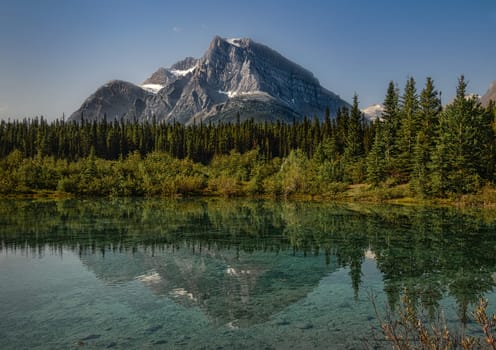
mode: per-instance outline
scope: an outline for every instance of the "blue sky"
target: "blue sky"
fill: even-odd
[[[407,78],[412,75],[421,89],[427,76],[433,77],[445,103],[453,96],[458,76],[463,73],[469,81],[468,91],[483,94],[496,76],[496,0],[423,0],[409,1],[391,0],[263,1],[255,0],[239,2],[232,1],[72,0],[0,0],[0,118],[16,118],[43,115],[50,120],[71,114],[97,87],[112,79],[120,79],[139,84],[159,67],[166,67],[187,56],[201,57],[214,35],[225,37],[248,37],[271,47],[313,72],[322,85],[349,101],[356,91],[362,107],[382,101],[389,81],[393,80],[402,88]]]

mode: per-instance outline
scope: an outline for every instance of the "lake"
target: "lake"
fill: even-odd
[[[204,199],[158,200],[132,199],[99,200],[34,200],[0,199],[0,349],[360,349],[379,331],[371,297],[380,310],[397,305],[402,293],[406,293],[433,314],[442,307],[450,324],[469,314],[481,296],[489,299],[489,312],[494,312],[496,304],[496,213],[420,207],[341,205],[298,202]]]

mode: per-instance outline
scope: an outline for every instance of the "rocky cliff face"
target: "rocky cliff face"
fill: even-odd
[[[268,47],[248,39],[225,39],[215,36],[203,57],[197,59],[189,57],[168,68],[160,68],[142,83],[140,87],[135,86],[136,96],[126,94],[121,102],[115,95],[109,99],[106,90],[111,88],[110,83],[101,88],[86,100],[82,107],[72,115],[70,119],[78,119],[82,114],[94,119],[103,119],[102,111],[105,111],[107,118],[127,118],[131,115],[138,114],[141,121],[154,117],[160,121],[170,122],[175,121],[187,124],[198,122],[235,121],[238,111],[242,119],[294,121],[306,116],[323,118],[325,109],[330,108],[331,115],[335,115],[338,109],[350,105],[335,94],[322,87],[313,74]],[[137,103],[138,107],[127,109]]]
[[[481,97],[480,101],[483,106],[487,106],[491,100],[496,102],[496,80],[492,82],[489,87],[485,94]]]

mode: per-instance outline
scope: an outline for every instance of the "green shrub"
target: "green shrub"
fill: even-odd
[[[59,180],[57,186],[57,191],[62,192],[74,194],[78,194],[79,192],[79,186],[78,188],[79,183],[79,179],[75,176],[72,176],[68,177],[64,177]]]
[[[241,187],[236,178],[233,177],[226,174],[222,174],[217,177],[210,178],[208,182],[208,188],[211,192],[219,194],[223,196],[229,197],[238,195],[240,193]]]
[[[205,187],[205,182],[203,177],[199,175],[192,175],[190,176],[180,176],[176,177],[176,179],[174,183],[177,193],[182,194],[200,194]],[[171,189],[172,191],[172,186]],[[168,193],[171,194],[173,193]]]

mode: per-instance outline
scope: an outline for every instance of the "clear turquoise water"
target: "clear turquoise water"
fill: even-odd
[[[479,297],[483,296],[496,303],[494,293],[496,262],[496,225],[490,213],[464,213],[450,209],[387,207],[355,207],[305,203],[257,201],[189,200],[78,200],[55,201],[3,200],[0,205],[0,349],[362,349],[377,324],[370,297],[374,292],[379,307],[396,304],[403,291],[432,311],[442,305],[449,322],[456,322],[462,310],[471,310]]]

